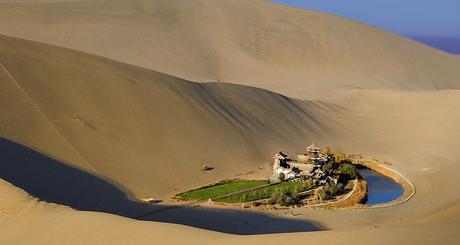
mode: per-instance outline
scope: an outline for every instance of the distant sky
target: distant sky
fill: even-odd
[[[292,6],[297,7],[312,9],[353,19],[402,35],[407,36],[425,43],[452,53],[460,53],[460,0],[272,0],[275,2]]]

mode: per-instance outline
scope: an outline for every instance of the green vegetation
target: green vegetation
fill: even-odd
[[[230,193],[248,189],[267,184],[267,181],[261,180],[231,180],[214,185],[182,193],[177,195],[178,198],[184,200],[202,200],[223,195]]]
[[[301,182],[282,182],[277,184],[265,187],[255,190],[237,194],[216,199],[214,201],[231,203],[246,202],[254,201],[262,199],[272,198],[275,193],[283,193],[283,196],[276,199],[278,201],[283,199],[283,203],[291,200],[285,200],[285,196],[289,196],[289,198],[293,198],[297,199],[300,192],[307,190],[313,187],[313,184],[308,184],[308,182],[303,183]]]
[[[340,170],[341,174],[345,175],[348,179],[356,179],[358,176],[358,169],[353,165],[349,163],[344,163],[340,165]]]
[[[285,206],[292,205],[299,203],[300,199],[299,197],[298,186],[294,186],[293,190],[290,190],[286,188],[280,188],[275,190],[270,197],[267,203],[271,205],[277,204]]]
[[[285,189],[277,189],[271,196],[269,200],[268,199],[268,204],[272,205],[277,204],[278,204],[286,206],[292,204],[290,203],[294,204],[295,202],[288,191]]]
[[[285,179],[285,174],[284,173],[280,173],[278,177],[281,182],[283,182]]]
[[[314,181],[310,178],[304,183],[304,188],[307,189],[309,189],[315,186],[315,185]]]
[[[325,201],[326,200],[327,200],[331,198],[329,194],[323,189],[319,192],[319,193],[321,200]]]
[[[342,192],[341,191],[336,184],[327,182],[329,183],[326,183],[320,193],[321,199],[323,200],[327,200],[334,196],[340,192]]]
[[[358,178],[359,175],[358,170],[355,165],[353,165],[351,161],[347,159],[341,160],[339,164],[335,163],[334,159],[330,159],[332,160],[321,167],[324,172],[334,171],[338,170],[340,172],[339,183],[335,184],[334,182],[330,182],[326,183],[320,192],[320,196],[322,200],[326,200],[330,199],[335,196],[342,194],[345,190],[349,190],[353,187],[348,186],[345,189],[344,187],[348,182],[348,180],[352,180]]]
[[[222,182],[212,186],[205,187],[179,194],[176,197],[183,200],[204,200],[211,199],[218,202],[235,203],[243,203],[257,201],[255,205],[260,205],[265,202],[257,200],[267,199],[267,204],[292,205],[297,203],[301,200],[300,193],[313,188],[319,184],[319,179],[309,179],[304,182],[295,182],[285,181],[285,175],[281,172],[278,177],[281,182],[280,183],[264,186],[268,183],[263,180],[234,180]],[[353,187],[349,185],[348,181],[359,177],[358,169],[347,159],[341,159],[338,163],[329,150],[328,154],[331,156],[328,162],[322,166],[323,172],[327,173],[337,180],[338,184],[331,182],[326,183],[319,193],[322,200],[327,200],[333,197],[341,194]]]
[[[329,161],[329,162],[323,165],[321,169],[323,172],[327,173],[332,170],[333,170],[334,166],[334,162],[333,161]]]
[[[345,190],[349,190],[345,188],[343,183],[340,183],[336,184],[333,182],[329,182],[327,183],[326,183],[320,192],[320,195],[322,200],[327,200],[334,196],[338,195],[343,194]],[[349,187],[347,188],[351,188],[353,187]]]

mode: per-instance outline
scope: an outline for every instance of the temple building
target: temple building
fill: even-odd
[[[273,170],[273,174],[270,178],[270,182],[273,183],[279,182],[278,177],[282,172],[286,180],[290,180],[298,178],[309,178],[309,177],[325,181],[326,174],[321,169],[321,165],[328,160],[321,154],[321,149],[316,145],[313,142],[310,146],[306,147],[306,154],[298,155],[296,160],[289,159],[287,155],[281,152],[275,154],[274,159]]]
[[[298,155],[297,157],[297,161],[302,162],[312,162],[319,163],[319,162],[324,160],[324,158],[320,152],[321,152],[321,149],[313,143],[311,145],[306,148],[306,153],[302,155]]]

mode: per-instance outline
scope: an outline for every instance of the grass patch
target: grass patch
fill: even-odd
[[[266,184],[268,182],[264,180],[231,180],[211,186],[201,188],[178,194],[175,196],[182,200],[203,200],[214,197],[223,195],[234,192],[252,188]]]
[[[258,200],[263,199],[270,198],[272,194],[278,190],[283,189],[290,193],[295,191],[300,192],[313,188],[301,182],[281,182],[281,183],[273,185],[263,188],[247,192],[237,194],[216,199],[214,200],[220,202],[232,203],[249,202]]]

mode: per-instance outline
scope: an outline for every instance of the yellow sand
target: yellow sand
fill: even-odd
[[[424,90],[448,88],[460,88],[458,82],[460,61],[454,57],[410,40],[349,20],[312,11],[291,8],[259,0],[194,0],[190,1],[176,0],[142,0],[38,1],[12,4],[10,0],[0,0],[5,3],[0,6],[0,29],[2,34],[39,41],[80,50],[151,69],[197,82],[222,81],[266,88],[287,95],[302,99],[323,96],[331,89],[368,88],[382,88],[416,90]]]
[[[385,209],[328,211],[299,209],[296,218],[317,222],[331,230],[316,232],[247,236],[230,235],[178,225],[155,222],[143,222],[107,214],[76,211],[66,207],[37,201],[5,181],[0,181],[0,244],[138,244],[163,242],[180,243],[260,243],[269,244],[311,242],[369,244],[433,244],[453,244],[458,241],[459,214],[458,167],[460,139],[460,61],[455,57],[362,24],[310,11],[293,9],[261,1],[109,1],[59,1],[21,2],[0,1],[0,33],[75,49],[71,50],[0,35],[0,137],[33,149],[60,162],[108,179],[125,188],[135,197],[168,198],[173,193],[254,170],[261,176],[268,175],[272,154],[278,150],[303,151],[303,147],[313,140],[343,152],[358,153],[388,161],[415,184],[417,192],[413,199],[404,205]],[[206,174],[200,170],[203,164],[213,165],[216,169]],[[254,86],[258,88],[225,83],[197,83],[217,80]],[[114,61],[93,54],[119,60]]]

